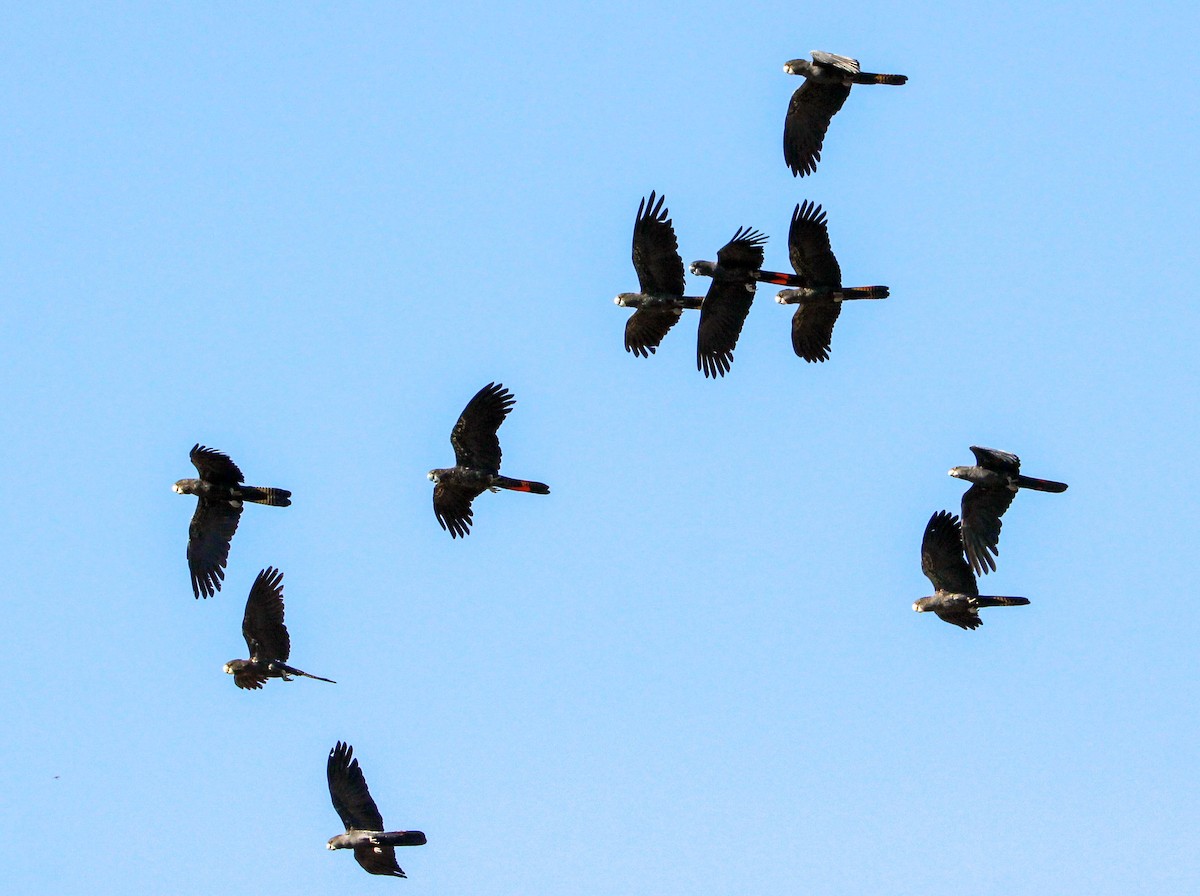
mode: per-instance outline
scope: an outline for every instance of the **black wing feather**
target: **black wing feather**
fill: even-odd
[[[244,476],[235,463],[226,455],[219,451],[197,444],[191,449],[190,456],[191,461],[199,473],[202,480],[216,484],[228,486],[236,486],[244,481]]]
[[[683,296],[685,285],[684,264],[678,250],[677,241],[668,210],[663,207],[664,197],[657,197],[653,190],[648,199],[643,199],[639,205],[632,242],[632,260],[639,282],[641,293]]]
[[[820,83],[806,78],[806,82],[796,90],[791,99],[785,119],[783,142],[785,161],[795,175],[804,176],[815,172],[821,153],[824,138],[833,115],[839,111],[849,94],[851,86],[834,83]]]
[[[682,309],[676,308],[665,309],[661,308],[639,308],[627,320],[625,331],[625,348],[636,355],[646,357],[654,353],[667,333],[682,316]]]
[[[454,538],[467,536],[473,521],[472,500],[483,492],[483,487],[467,487],[444,479],[436,484],[433,491],[433,505],[436,518],[443,529],[449,531]]]
[[[502,384],[489,383],[470,400],[453,428],[450,439],[455,452],[457,465],[495,473],[499,471],[502,456],[497,431],[515,404],[515,399]]]
[[[998,553],[998,543],[1002,527],[1001,517],[1012,503],[1017,491],[1004,487],[997,488],[974,484],[963,494],[961,504],[963,523],[963,543],[972,567],[979,575],[996,569],[995,557]]]
[[[841,303],[819,299],[801,302],[797,308],[792,321],[792,342],[795,353],[807,362],[823,362],[829,358],[833,328],[841,312]]]
[[[210,597],[220,590],[228,557],[231,540],[236,531],[242,510],[241,502],[232,503],[224,500],[212,500],[200,497],[189,527],[187,557],[194,595],[198,597]]]
[[[766,237],[757,231],[740,227],[732,239],[718,252],[718,265],[723,271],[714,277],[701,307],[697,344],[697,368],[703,371],[706,377],[724,376],[730,368],[735,347],[754,298],[755,282],[753,273],[761,268],[764,260]]]
[[[290,639],[284,620],[285,611],[283,598],[282,572],[269,567],[260,572],[253,583],[246,605],[242,626],[242,631],[251,655],[251,660],[264,665],[272,661],[287,662],[290,652]]]
[[[348,744],[339,741],[331,751],[327,763],[327,777],[332,803],[344,826],[346,831],[383,831],[382,817],[370,793],[357,759],[353,759],[353,748]]]
[[[969,595],[978,595],[976,580],[963,554],[963,545],[958,517],[945,511],[938,511],[930,518],[923,536],[921,551],[922,571],[931,582],[936,590]]]
[[[839,289],[842,284],[840,267],[831,249],[827,225],[826,214],[819,205],[807,201],[795,208],[789,230],[789,258],[794,269],[805,281],[804,285],[809,287]]]

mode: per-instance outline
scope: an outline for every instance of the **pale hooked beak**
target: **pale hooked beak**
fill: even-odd
[[[179,486],[178,484],[173,484],[172,489],[175,493],[179,494],[183,494],[183,490]]]

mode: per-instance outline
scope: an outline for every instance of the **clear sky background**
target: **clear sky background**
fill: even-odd
[[[1,877],[12,894],[657,894],[1176,894],[1200,890],[1195,542],[1197,14],[1185,4],[682,3],[9,4],[0,36],[0,333],[3,595]],[[665,192],[685,260],[711,258],[741,224],[769,233],[767,265],[785,271],[788,217],[799,200],[822,202],[847,284],[889,284],[891,299],[846,307],[827,364],[805,365],[790,350],[790,315],[762,288],[724,381],[696,372],[694,314],[646,361],[624,353],[617,293],[635,288],[629,238],[640,197]],[[986,610],[981,630],[966,632],[909,609],[930,588],[919,567],[919,538],[932,511],[958,508],[963,485],[945,475],[975,444],[1016,452],[1030,475],[1069,481],[1065,495],[1021,494],[1005,518],[999,566],[983,590],[1031,597],[1029,608]],[[469,397],[495,379],[519,399],[501,434],[507,474],[548,481],[551,496],[482,495],[472,535],[454,542],[434,521],[426,470],[453,462],[448,432]],[[183,551],[194,502],[171,493],[196,441],[228,452],[254,484],[292,489],[291,509],[247,507],[219,596],[193,600]],[[908,74],[905,88],[857,88],[832,124],[817,174],[794,180],[780,152],[784,109],[797,86],[781,65],[816,48],[856,56],[868,70]],[[325,756],[338,738],[352,742],[388,826],[426,830],[429,846],[399,852],[408,882],[371,877],[323,843],[342,829],[325,789]],[[268,564],[283,569],[294,664],[340,683],[300,681],[242,693],[220,665],[246,653],[239,626],[250,582]]]

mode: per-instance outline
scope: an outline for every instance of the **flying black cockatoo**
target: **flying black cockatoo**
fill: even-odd
[[[755,295],[756,275],[762,267],[767,237],[757,231],[742,226],[734,236],[717,254],[717,262],[695,260],[689,268],[694,275],[711,277],[712,281],[701,306],[697,345],[697,367],[707,377],[723,376],[730,369],[734,350]]]
[[[191,450],[189,458],[200,474],[200,479],[180,479],[172,488],[177,493],[198,496],[198,503],[189,527],[187,556],[194,594],[197,598],[212,596],[221,588],[231,540],[237,528],[244,502],[286,507],[291,505],[291,491],[243,485],[244,476],[235,463],[223,453],[197,444]]]
[[[499,474],[501,454],[497,431],[515,404],[515,399],[501,384],[490,383],[479,391],[467,404],[451,432],[450,440],[456,456],[456,467],[430,470],[427,477],[435,483],[433,501],[435,515],[440,525],[454,537],[466,537],[472,523],[472,501],[486,490],[495,491],[502,489],[546,495],[550,488],[543,483],[506,477]]]
[[[250,659],[234,659],[224,664],[224,672],[233,675],[235,684],[241,689],[261,689],[268,678],[280,678],[287,682],[296,676],[334,683],[331,679],[319,677],[287,665],[290,652],[290,639],[284,620],[283,573],[269,566],[260,572],[254,581],[247,600],[242,626],[242,632],[250,654]]]
[[[780,291],[775,300],[782,304],[798,304],[792,323],[792,342],[795,353],[808,362],[823,362],[829,358],[832,332],[841,310],[841,303],[846,300],[887,298],[890,292],[886,286],[842,287],[840,267],[831,249],[825,213],[820,206],[807,201],[794,209],[789,232],[789,257],[797,276],[775,274],[771,280],[764,271],[759,280],[797,287]]]
[[[793,93],[784,124],[783,145],[785,161],[795,175],[804,176],[815,172],[820,157],[823,141],[831,119],[841,108],[854,84],[879,84],[904,85],[908,76],[900,75],[863,73],[856,59],[819,51],[812,51],[813,62],[802,59],[789,60],[783,67],[785,73],[805,76],[805,83]]]
[[[972,486],[964,493],[961,504],[962,513],[963,541],[967,556],[976,574],[985,574],[996,569],[995,557],[998,553],[998,542],[1002,525],[1000,518],[1011,504],[1018,490],[1024,488],[1045,492],[1060,493],[1068,488],[1067,484],[1020,475],[1020,459],[1014,454],[982,447],[970,446],[977,461],[976,465],[954,467],[947,472],[951,476],[971,482]]]
[[[426,834],[419,831],[384,832],[382,817],[369,791],[357,759],[353,759],[353,747],[339,741],[330,752],[327,763],[327,776],[330,794],[334,808],[344,824],[346,833],[334,836],[326,843],[329,850],[352,848],[357,862],[369,873],[403,878],[407,876],[396,861],[395,846],[418,846],[427,844]]]
[[[1030,601],[1025,597],[1003,596],[980,596],[975,578],[963,554],[963,546],[958,517],[945,511],[940,511],[933,514],[926,527],[922,541],[921,552],[922,571],[934,586],[935,594],[914,601],[913,610],[918,613],[933,612],[942,620],[965,629],[974,629],[983,624],[977,610],[984,607],[1028,605]]]
[[[638,278],[640,293],[620,293],[614,300],[617,305],[637,309],[627,322],[625,330],[625,349],[637,356],[647,357],[655,352],[664,336],[680,318],[684,309],[700,309],[703,297],[684,296],[685,284],[684,267],[668,210],[663,207],[664,197],[657,197],[653,192],[640,202],[635,222],[632,245],[632,260]]]

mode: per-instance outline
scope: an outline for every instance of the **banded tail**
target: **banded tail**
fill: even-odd
[[[496,487],[516,491],[545,495],[549,494],[550,490],[548,486],[540,482],[510,478],[502,476],[499,476],[494,479],[492,484]]]
[[[1049,480],[1038,479],[1021,475],[1017,476],[1017,484],[1019,488],[1026,488],[1043,492],[1058,493],[1064,492],[1069,486],[1065,483]]]
[[[242,486],[240,489],[243,500],[265,505],[285,507],[291,505],[291,492],[285,489],[271,488],[263,488],[251,486]]]
[[[980,608],[1002,606],[1018,606],[1031,604],[1029,599],[1023,597],[1009,596],[980,596],[975,598],[976,605]]]
[[[904,75],[871,73],[865,73],[861,72],[854,75],[853,80],[854,84],[883,84],[897,86],[903,85],[907,82],[908,77]]]
[[[369,838],[369,842],[375,846],[417,846],[426,845],[427,841],[426,835],[419,831],[398,831],[396,832],[385,832],[373,833]]]
[[[757,281],[781,286],[800,287],[805,285],[803,279],[797,275],[791,275],[777,272],[765,271],[757,271],[754,276]]]
[[[851,287],[843,288],[840,292],[843,300],[862,299],[886,299],[890,294],[888,287],[884,286],[868,286],[866,287]]]

